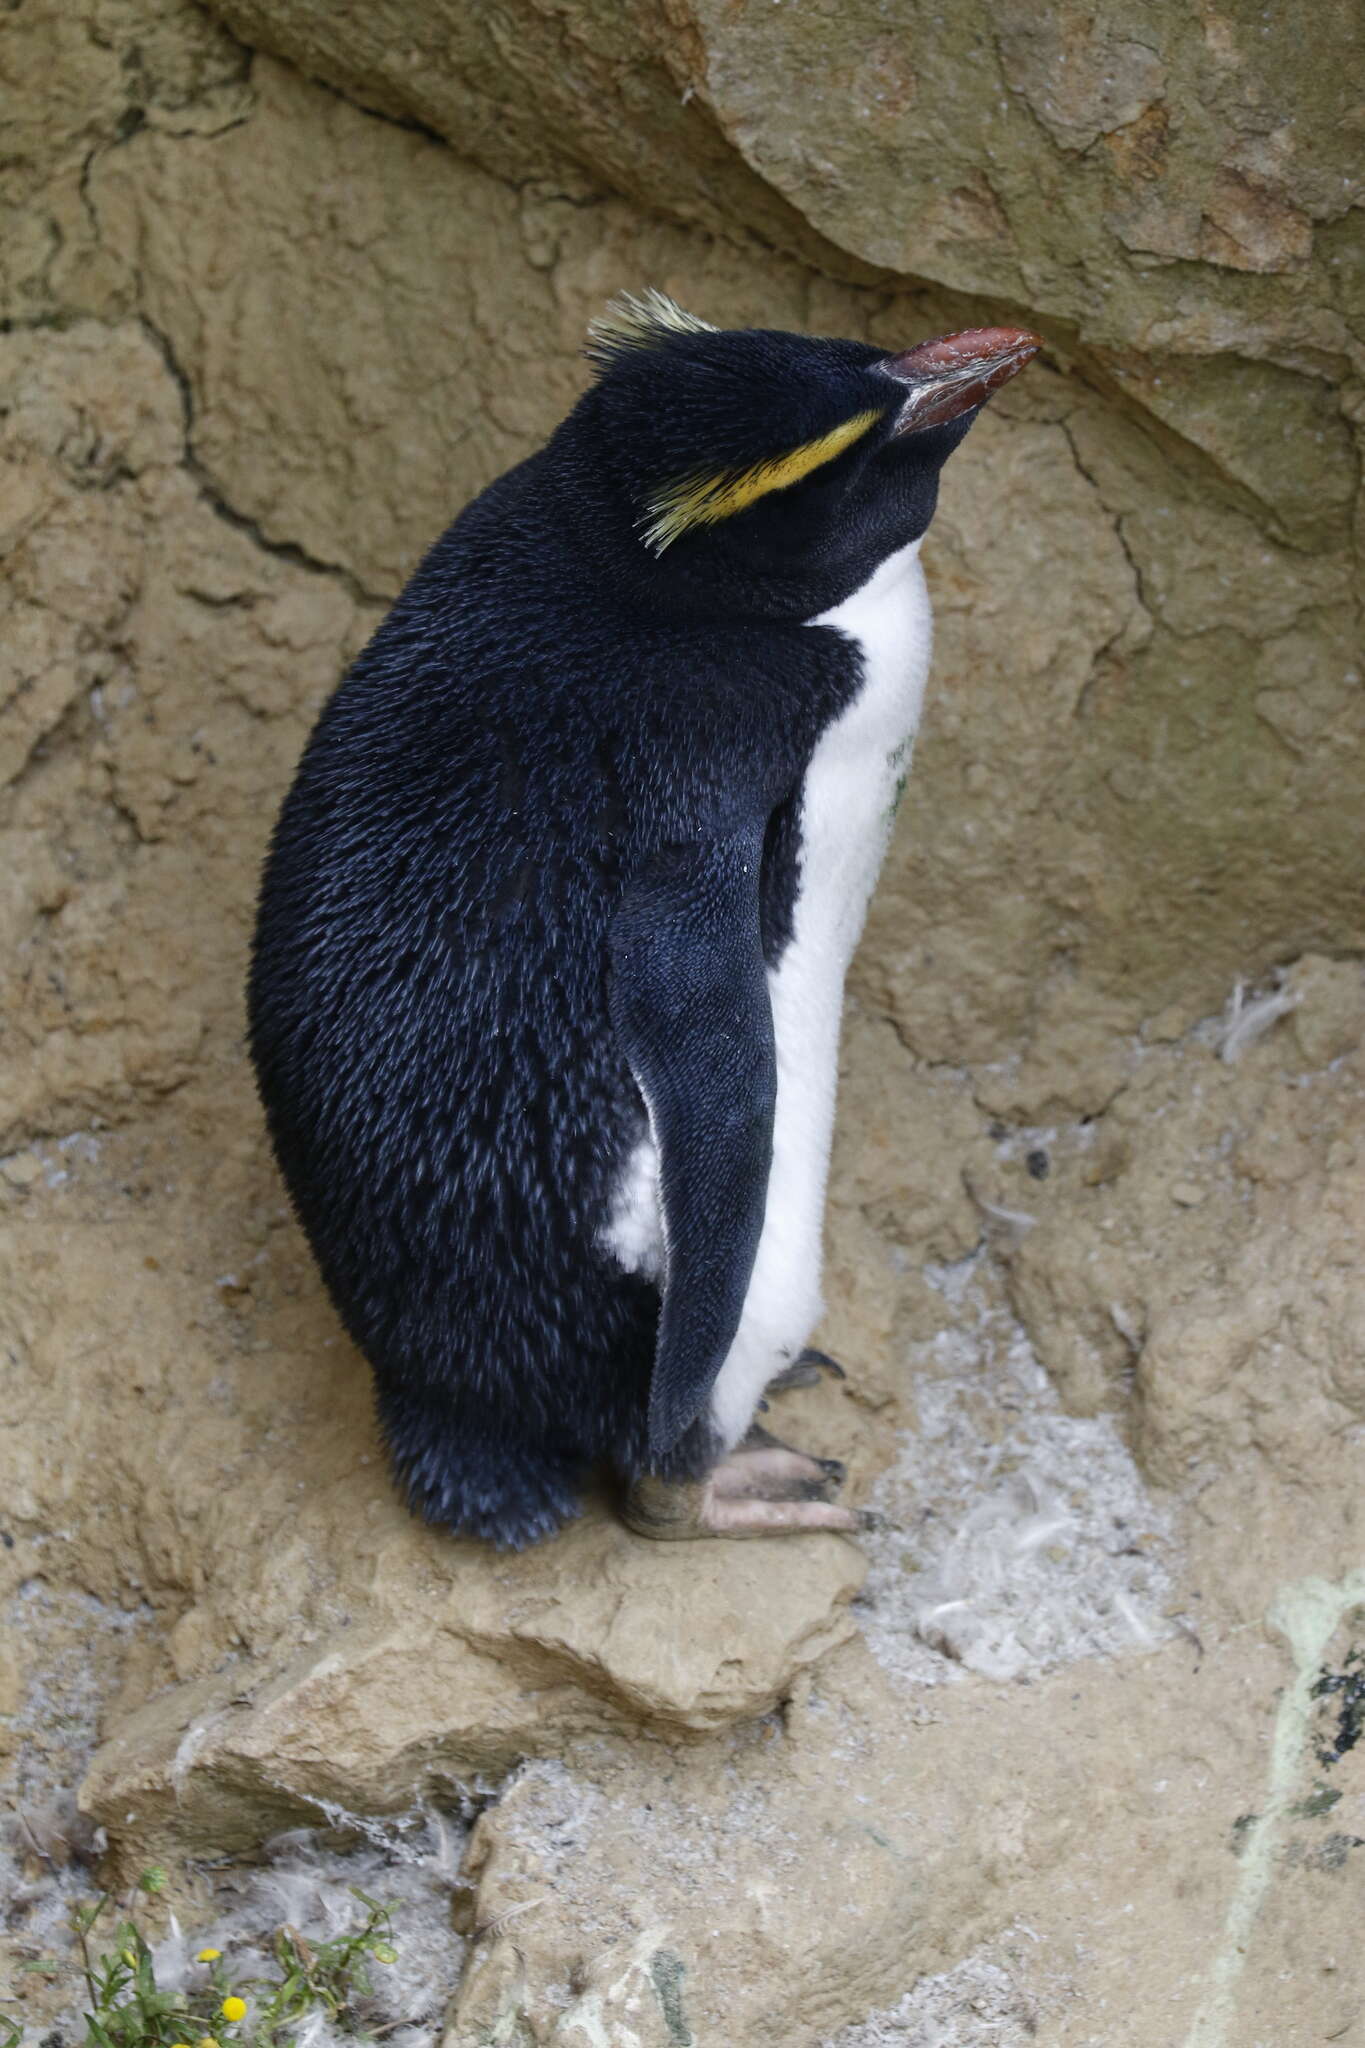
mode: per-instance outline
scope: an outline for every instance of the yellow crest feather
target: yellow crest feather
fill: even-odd
[[[650,287],[639,295],[623,292],[612,299],[602,314],[589,323],[586,354],[604,368],[625,351],[655,347],[670,335],[715,332],[713,324],[688,312],[663,292]]]
[[[721,522],[768,493],[789,487],[844,452],[884,416],[884,408],[876,408],[854,415],[830,431],[780,455],[742,470],[687,477],[663,489],[649,501],[645,538],[658,554],[673,541],[690,528]]]

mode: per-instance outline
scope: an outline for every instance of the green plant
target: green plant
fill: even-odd
[[[88,2000],[85,2016],[87,2048],[286,2048],[301,2021],[319,2011],[343,2032],[364,2041],[363,2002],[372,1995],[371,1962],[387,1966],[396,1961],[389,1908],[357,1887],[350,1888],[366,1912],[355,1930],[315,1944],[289,1925],[279,1928],[271,1945],[276,1973],[260,1977],[235,1977],[219,1950],[206,1948],[197,1955],[204,1981],[191,1990],[164,1990],[158,1986],[153,1953],[132,1912],[137,1892],[154,1895],[166,1885],[164,1870],[144,1872],[111,1931],[112,1947],[96,1956],[90,1937],[113,1903],[109,1893],[72,1913]],[[14,2023],[0,2015],[0,2048],[18,2048],[22,2033]]]

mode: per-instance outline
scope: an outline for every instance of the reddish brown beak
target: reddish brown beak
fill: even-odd
[[[981,403],[1029,363],[1043,345],[1040,337],[1024,329],[988,328],[960,332],[925,342],[907,352],[886,358],[881,367],[909,388],[896,428],[897,434],[945,424]]]

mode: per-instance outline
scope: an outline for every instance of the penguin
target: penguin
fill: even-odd
[[[930,655],[930,609],[919,557],[943,467],[983,405],[1042,345],[1019,328],[973,329],[895,351],[767,329],[719,330],[654,291],[617,300],[588,331],[593,381],[542,449],[487,487],[434,545],[319,716],[277,820],[262,877],[248,991],[250,1048],[277,1162],[333,1303],[373,1371],[378,1419],[399,1487],[418,1516],[506,1549],[530,1545],[571,1519],[594,1469],[614,1471],[629,1527],[667,1540],[858,1529],[860,1516],[833,1498],[843,1469],[783,1443],[755,1421],[766,1397],[834,1365],[806,1345],[821,1312],[821,1238],[844,984],[909,764]]]

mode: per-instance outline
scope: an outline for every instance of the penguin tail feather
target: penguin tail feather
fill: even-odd
[[[578,1492],[584,1462],[531,1442],[496,1443],[465,1428],[458,1417],[435,1403],[380,1395],[380,1419],[397,1481],[411,1511],[424,1520],[490,1543],[501,1550],[519,1550],[548,1537],[582,1511]]]

